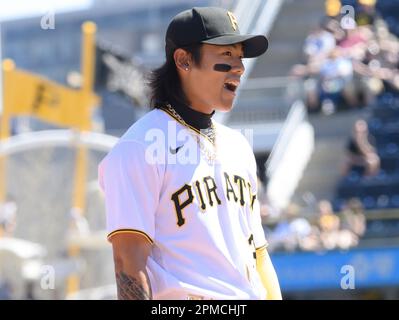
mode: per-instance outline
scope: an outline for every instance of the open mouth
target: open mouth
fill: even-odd
[[[224,83],[224,88],[234,93],[237,90],[238,86],[239,83],[235,81],[229,81]]]

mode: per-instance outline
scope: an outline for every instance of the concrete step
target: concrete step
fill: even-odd
[[[354,110],[350,110],[337,112],[334,114],[327,116],[321,114],[309,115],[309,121],[315,129],[316,139],[321,138],[339,138],[346,139],[351,133],[353,124],[356,120],[360,118],[364,118],[367,114],[367,109],[358,109]]]
[[[312,156],[295,192],[293,199],[301,199],[305,193],[312,193],[316,199],[320,200],[325,198],[330,199],[334,192],[337,183],[340,178],[340,166],[344,158],[344,151],[342,143],[339,139],[324,139],[316,141],[315,148]]]
[[[307,193],[312,193],[317,201],[323,199],[332,199],[336,186],[340,178],[340,171],[345,159],[345,146],[350,136],[354,122],[365,115],[366,110],[357,110],[355,111],[339,112],[330,116],[316,115],[310,117],[309,120],[313,126],[315,131],[315,149],[295,192],[293,201],[303,206],[303,195]]]

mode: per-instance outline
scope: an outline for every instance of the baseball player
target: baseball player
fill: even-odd
[[[281,299],[279,283],[267,251],[267,243],[261,223],[257,193],[256,163],[252,149],[246,139],[239,133],[212,120],[215,110],[226,112],[230,110],[244,70],[242,59],[259,56],[267,50],[268,42],[264,36],[241,35],[234,15],[225,9],[210,7],[198,7],[179,13],[169,24],[166,35],[166,63],[153,72],[150,84],[152,92],[152,110],[130,127],[99,165],[99,181],[105,195],[108,237],[113,247],[118,299]]]

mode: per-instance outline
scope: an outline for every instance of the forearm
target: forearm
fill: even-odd
[[[263,249],[257,250],[256,255],[257,253],[257,270],[260,276],[262,283],[265,288],[267,292],[267,300],[282,300],[282,297],[279,282],[274,268],[267,251],[265,247]]]
[[[112,238],[115,269],[115,273],[117,289],[118,299],[123,300],[148,300],[152,299],[152,292],[148,274],[146,268],[146,264],[149,253],[151,249],[151,244],[141,237],[137,235],[126,234],[124,235],[117,235]]]
[[[116,271],[116,275],[117,295],[119,300],[152,300],[152,295],[151,288],[147,272],[146,271],[134,272],[127,270],[120,270]]]

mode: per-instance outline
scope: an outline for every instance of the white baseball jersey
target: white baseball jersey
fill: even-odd
[[[108,237],[125,232],[141,233],[153,244],[147,267],[154,299],[185,299],[198,296],[207,299],[264,299],[266,294],[256,270],[255,249],[267,245],[261,222],[258,202],[256,198],[257,188],[256,162],[250,145],[241,133],[215,122],[217,162],[210,164],[206,159],[200,145],[194,136],[199,134],[165,110],[154,109],[133,124],[99,165],[99,181],[105,195]],[[196,154],[195,161],[187,160],[189,152]]]

